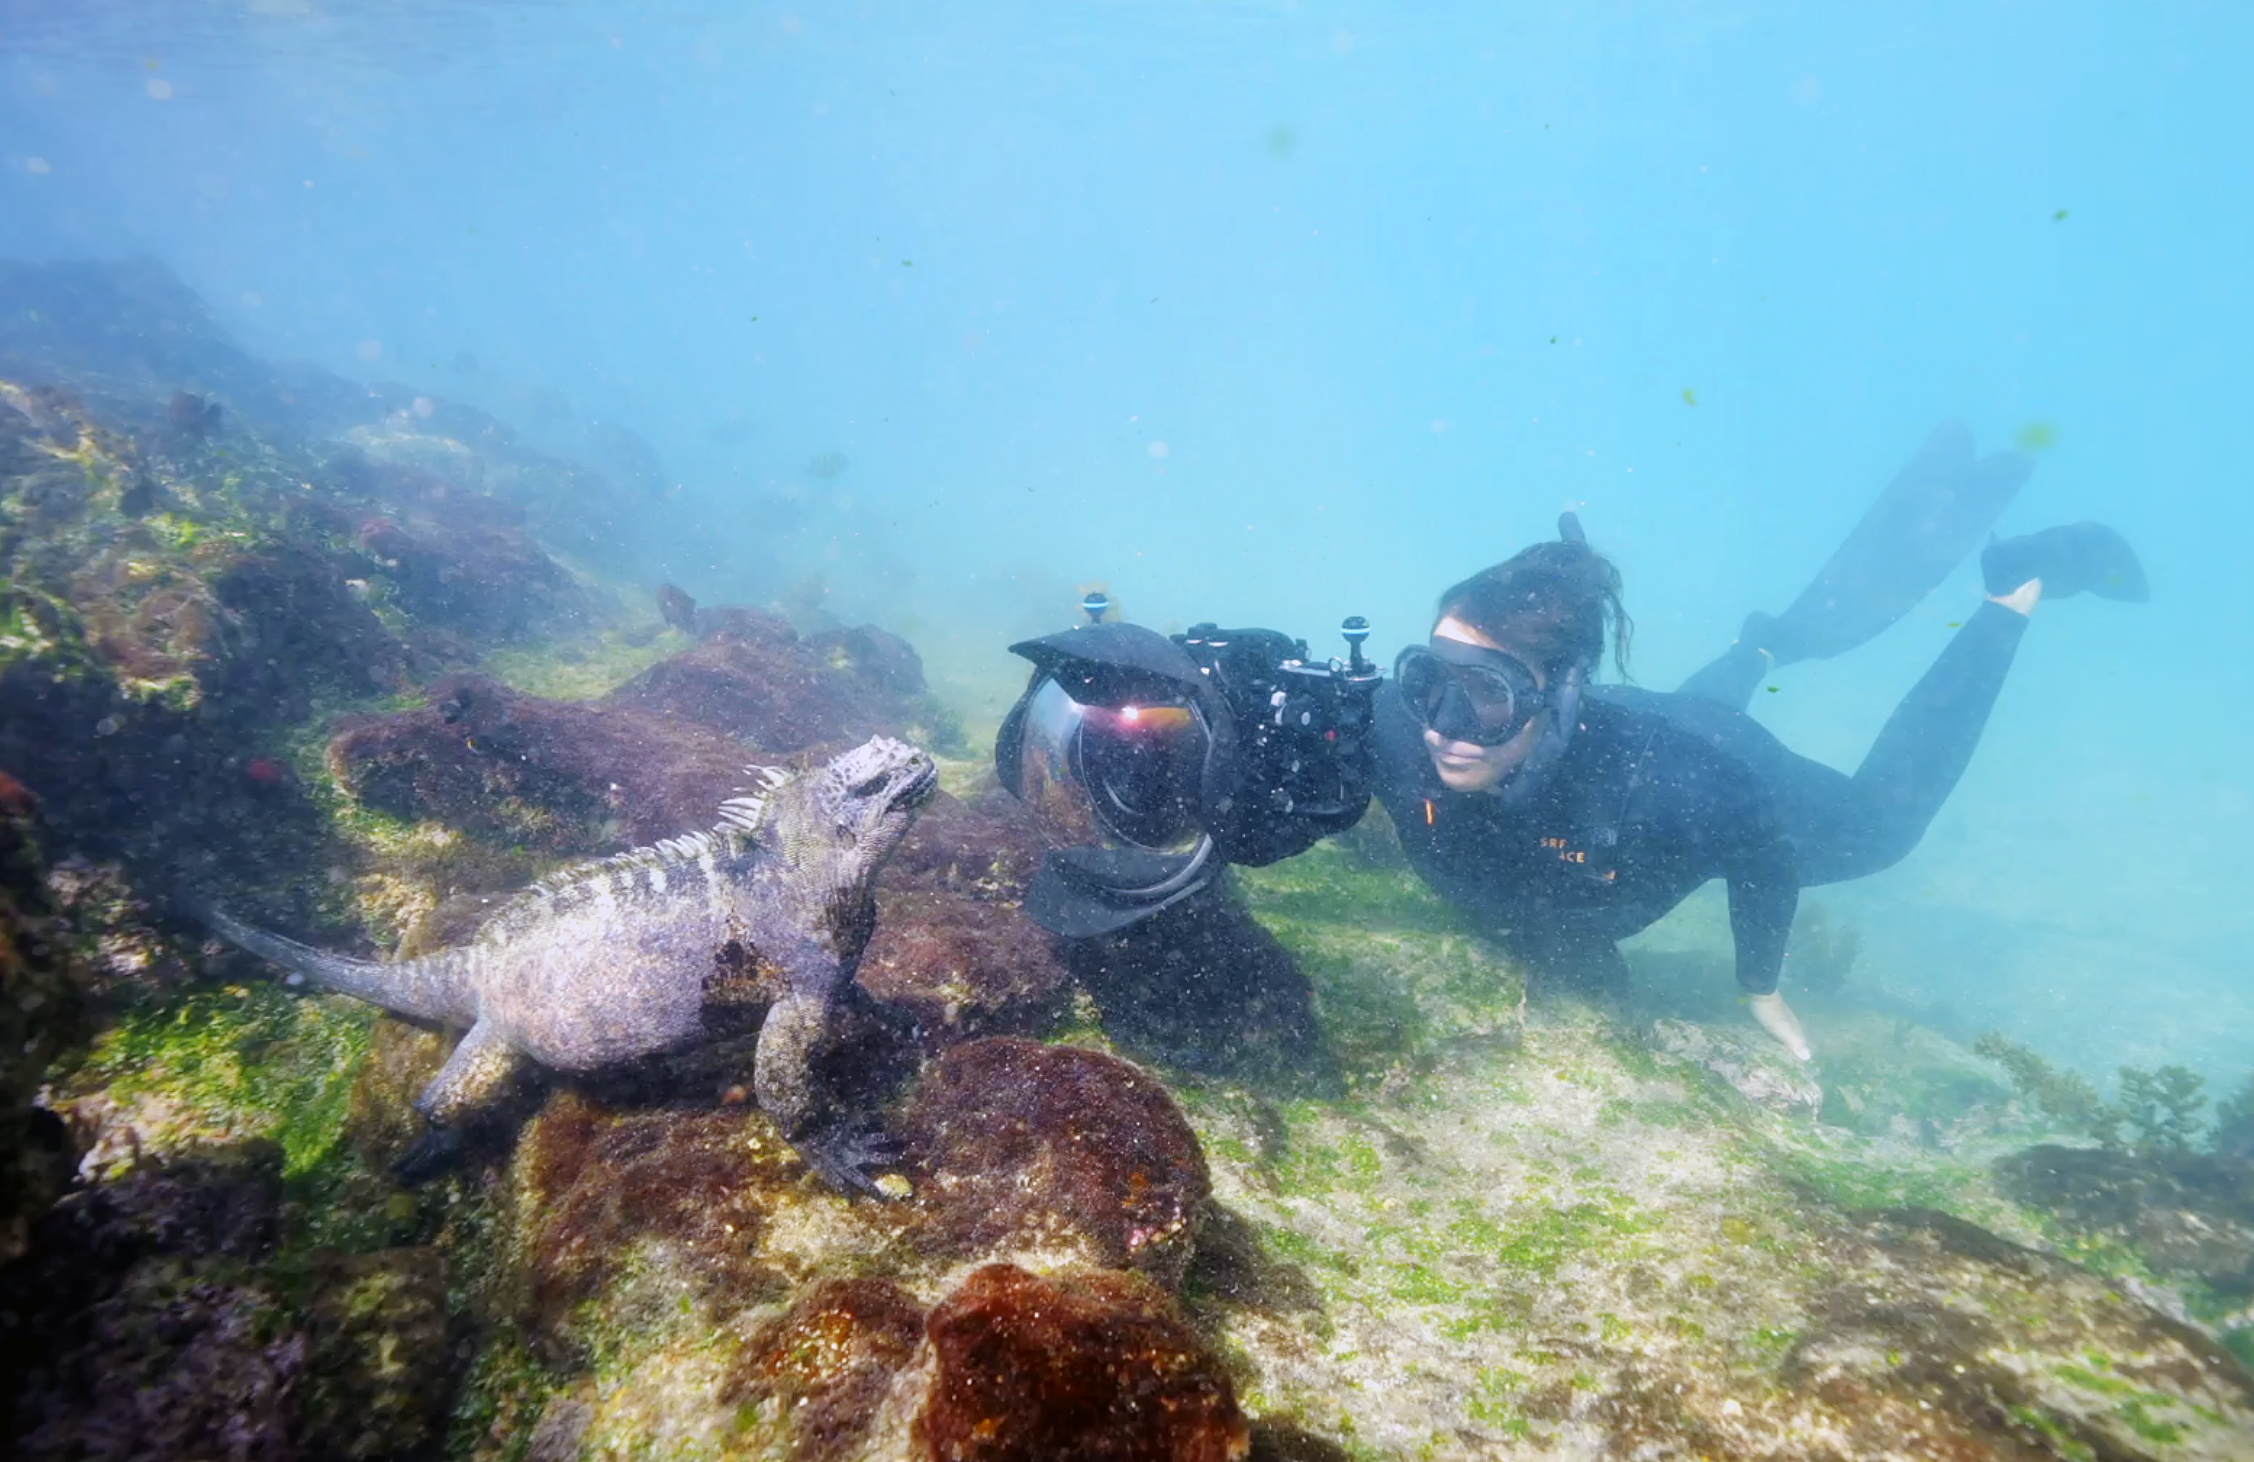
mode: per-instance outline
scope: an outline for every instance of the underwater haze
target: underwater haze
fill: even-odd
[[[155,261],[201,298],[245,353],[488,414],[541,453],[602,471],[614,492],[570,507],[578,537],[550,543],[570,569],[652,621],[661,582],[706,605],[780,606],[801,628],[872,624],[909,642],[976,761],[1025,679],[1009,643],[1074,624],[1081,591],[1100,585],[1129,620],[1171,632],[1200,621],[1279,628],[1332,655],[1343,615],[1368,615],[1379,662],[1425,637],[1441,589],[1556,532],[1567,509],[1625,575],[1636,684],[1668,690],[1731,644],[1749,611],[1781,612],[1939,423],[2033,464],[1998,533],[2099,519],[2142,557],[2151,601],[2041,603],[1971,768],[1918,848],[1886,872],[1810,896],[1858,937],[1857,1005],[1963,1045],[1992,1031],[2113,1093],[2118,1068],[2188,1067],[2219,1097],[2254,1072],[2254,629],[2249,401],[2254,399],[2254,7],[2217,0],[1363,4],[1316,0],[989,0],[957,6],[708,0],[0,0],[0,261]],[[1776,670],[1752,711],[1793,749],[1847,771],[1983,593],[1970,557],[1899,623],[1851,654]],[[1713,887],[1642,939],[1638,978],[1659,981],[1686,950],[1710,989],[1655,1009],[1724,1023],[1728,929]]]

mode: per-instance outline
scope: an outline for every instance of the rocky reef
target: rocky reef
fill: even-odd
[[[176,893],[216,899],[327,946],[397,954],[465,939],[503,895],[559,863],[704,825],[747,766],[798,762],[877,731],[966,751],[904,641],[610,579],[565,527],[617,510],[596,474],[542,458],[466,407],[251,360],[154,265],[1,272],[0,581],[0,1163],[0,1425],[26,1458],[811,1459],[1600,1457],[2229,1459],[2254,1447],[2254,1382],[2233,1350],[2254,1336],[2253,1095],[2225,1103],[2213,1132],[2180,1076],[2141,1072],[2111,1100],[2016,1048],[1972,1048],[1856,993],[1853,929],[1812,923],[1797,943],[1819,1066],[1784,1061],[1733,1007],[1682,992],[1729,988],[1708,909],[1636,952],[1641,994],[1615,1009],[1539,993],[1403,869],[1381,820],[1114,938],[1058,947],[1021,912],[1040,841],[967,756],[886,871],[860,985],[874,1010],[827,1059],[899,1151],[884,1200],[842,1198],[804,1165],[748,1097],[743,1055],[525,1092],[521,1125],[419,1188],[392,1173],[417,1133],[408,1104],[452,1037],[282,985],[178,912]]]

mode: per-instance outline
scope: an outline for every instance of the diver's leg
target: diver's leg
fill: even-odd
[[[1762,642],[1765,630],[1775,623],[1772,617],[1758,612],[1749,616],[1738,640],[1720,656],[1699,670],[1678,687],[1677,694],[1703,699],[1743,713],[1748,708],[1756,690],[1776,665],[1776,657]]]
[[[1914,847],[1967,768],[2027,626],[2032,598],[2024,608],[1996,598],[1980,605],[1891,715],[1853,778],[1848,825],[1834,830],[1833,878],[1858,877],[1892,865]]]
[[[1891,481],[1807,587],[1780,615],[1751,614],[1732,648],[1692,676],[1678,691],[1743,712],[1770,671],[1804,660],[1830,658],[1867,642],[1913,608],[1978,544],[2030,474],[2031,462],[2009,451],[1975,458],[1971,433],[1957,423],[1944,423],[1932,432],[1915,457]]]

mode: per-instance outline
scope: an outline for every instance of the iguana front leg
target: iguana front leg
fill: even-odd
[[[525,1065],[524,1058],[489,1024],[480,1020],[466,1033],[437,1074],[416,1097],[413,1106],[431,1128],[398,1163],[395,1170],[403,1182],[419,1182],[447,1166],[460,1151],[463,1127],[504,1100]]]

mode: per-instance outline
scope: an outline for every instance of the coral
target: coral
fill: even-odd
[[[821,1280],[799,1294],[785,1312],[755,1332],[718,1390],[721,1403],[750,1408],[749,1420],[738,1422],[753,1448],[775,1447],[794,1462],[828,1462],[854,1455],[895,1375],[910,1363],[923,1337],[924,1308],[898,1286],[880,1278]]]
[[[989,1038],[950,1048],[928,1068],[900,1124],[917,1174],[920,1245],[934,1252],[968,1256],[1011,1248],[1068,1253],[1099,1265],[1136,1268],[1169,1285],[1178,1283],[1189,1260],[1209,1188],[1205,1159],[1196,1137],[1160,1083],[1125,1061],[1095,1051],[1010,1038]]]
[[[2104,1146],[2153,1159],[2187,1152],[2203,1126],[2200,1113],[2207,1103],[2203,1078],[2181,1066],[2165,1066],[2150,1071],[2126,1065],[2118,1070],[2120,1097],[2114,1104],[2101,1100],[2094,1086],[2078,1073],[2058,1070],[2036,1053],[1991,1031],[1975,1041],[1974,1052],[2002,1064],[2022,1093],[2037,1104],[2051,1120]]]
[[[1249,1452],[1250,1435],[1226,1373],[1160,1290],[1138,1276],[1098,1270],[1041,1278],[1008,1264],[981,1267],[932,1311],[926,1323],[936,1371],[913,1433],[924,1454],[938,1462],[1007,1462],[1011,1459],[1161,1459],[1165,1462],[1233,1462]]]
[[[2146,1153],[2168,1154],[2185,1152],[2204,1125],[2199,1113],[2206,1105],[2203,1078],[2185,1068],[2171,1065],[2150,1071],[2124,1066],[2119,1071],[2120,1096],[2119,1103],[2123,1123],[2133,1134],[2132,1147]]]
[[[2215,1126],[2210,1138],[2210,1147],[2219,1155],[2254,1159],[2254,1075],[2250,1075],[2234,1094],[2216,1103]]]

